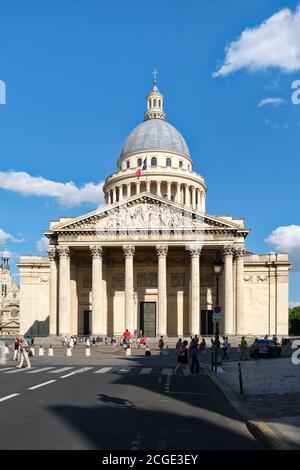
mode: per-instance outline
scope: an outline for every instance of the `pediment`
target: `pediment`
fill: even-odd
[[[115,204],[109,205],[78,217],[66,220],[54,226],[51,231],[45,231],[46,235],[50,236],[57,233],[80,231],[96,232],[123,231],[147,231],[152,230],[193,231],[197,230],[202,231],[218,230],[231,231],[241,230],[247,232],[240,223],[233,222],[229,217],[224,218],[209,215],[193,209],[187,208],[182,205],[148,193],[142,193]]]

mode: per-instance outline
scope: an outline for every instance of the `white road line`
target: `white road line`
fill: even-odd
[[[8,367],[0,369],[0,372],[3,372],[8,370],[15,369],[12,367]]]
[[[130,372],[130,370],[128,369],[120,369],[119,372],[124,373],[124,374]]]
[[[103,374],[107,372],[113,368],[111,367],[106,367],[102,368],[98,370],[93,372],[93,373],[97,374],[100,373],[98,374]]]
[[[28,388],[28,390],[33,390],[47,385],[51,383],[56,382],[56,380],[52,380],[45,382],[41,384],[39,384],[35,386]]]
[[[47,370],[53,369],[55,367],[44,367],[44,368],[33,370],[31,370],[25,373],[31,374],[34,374],[46,371]]]
[[[0,398],[0,402],[2,402],[14,397],[20,395],[20,393],[15,393],[17,394],[13,394]]]
[[[61,373],[64,372],[68,370],[74,369],[74,367],[65,367],[58,369],[49,371],[50,375],[51,374]]]
[[[147,375],[151,373],[152,369],[153,368],[142,368],[139,373],[139,374],[143,375]]]
[[[25,367],[26,368],[21,367],[23,368],[16,368],[13,370],[11,370],[3,373],[6,373],[4,374],[17,373],[28,369]],[[33,368],[28,368],[30,369],[34,368],[32,367]]]
[[[161,373],[161,375],[164,375],[171,376],[173,372],[173,370],[168,368],[164,368]]]
[[[66,378],[76,374],[83,373],[93,368],[94,367],[84,367],[84,368],[76,370],[70,373],[60,377],[61,378]]]

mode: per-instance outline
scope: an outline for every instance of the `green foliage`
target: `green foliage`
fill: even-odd
[[[299,335],[300,333],[300,305],[288,310],[289,311],[289,334]]]

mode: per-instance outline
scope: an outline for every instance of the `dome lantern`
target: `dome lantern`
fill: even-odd
[[[152,88],[151,92],[147,95],[146,100],[147,109],[144,115],[144,121],[151,119],[159,119],[166,120],[166,115],[163,110],[163,101],[164,97],[159,91],[157,85],[157,77],[158,73],[155,68],[153,72],[153,81]]]

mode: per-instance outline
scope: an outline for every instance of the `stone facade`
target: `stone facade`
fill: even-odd
[[[120,335],[126,327],[133,331],[140,327],[147,336],[181,336],[189,334],[211,335],[214,331],[210,312],[217,302],[222,306],[223,318],[220,324],[220,331],[229,335],[253,335],[268,334],[286,335],[288,331],[288,273],[291,265],[286,254],[255,255],[246,251],[245,239],[249,231],[242,220],[227,216],[207,215],[205,205],[207,188],[204,178],[192,170],[193,162],[186,144],[179,132],[166,122],[162,97],[155,84],[147,99],[145,122],[132,131],[124,144],[117,164],[118,172],[108,177],[103,188],[106,204],[103,208],[75,218],[63,218],[51,222],[50,229],[44,232],[49,241],[48,257],[21,257],[19,264],[21,291],[21,332],[36,335],[88,334],[105,336]],[[222,258],[224,268],[217,280],[211,269],[212,259],[217,255]],[[144,166],[144,170],[138,178],[135,170]]]
[[[0,268],[0,281],[1,289],[0,312],[0,336],[14,336],[19,334],[20,326],[20,291],[19,287],[15,281],[9,268],[9,253],[5,250],[2,254],[2,262]]]

